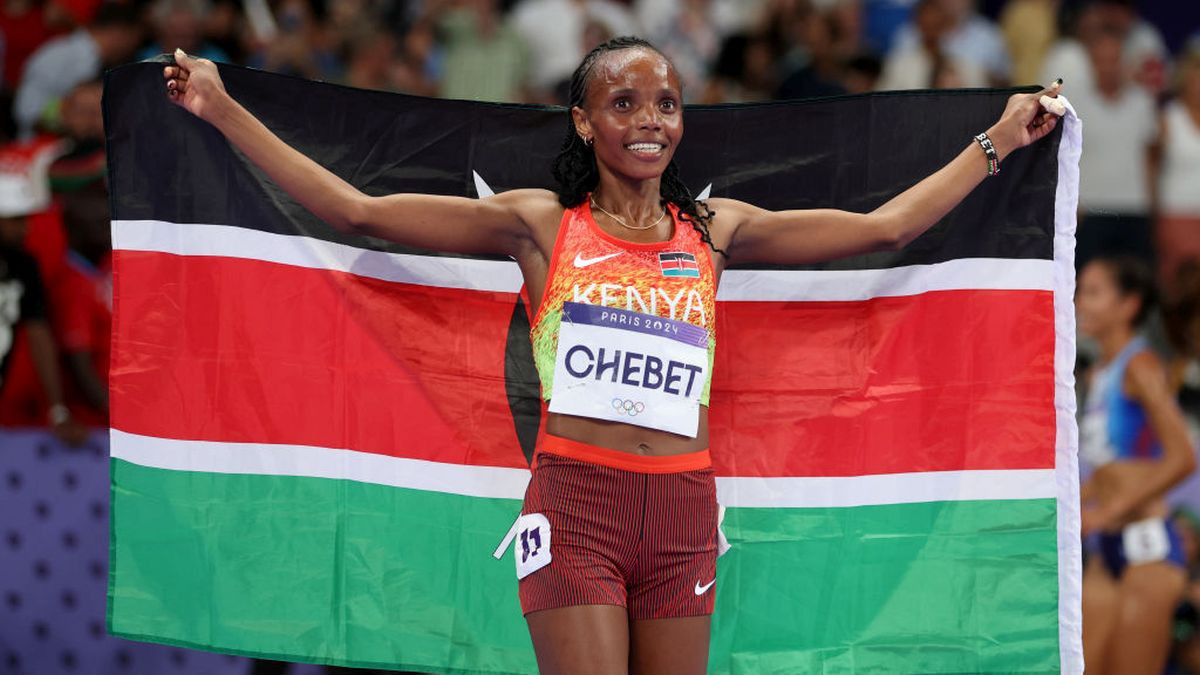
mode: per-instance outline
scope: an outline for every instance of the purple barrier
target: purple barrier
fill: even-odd
[[[0,673],[57,674],[173,674],[240,675],[251,671],[250,659],[124,640],[107,635],[105,628],[109,506],[108,433],[97,430],[83,448],[69,448],[44,431],[0,430]]]

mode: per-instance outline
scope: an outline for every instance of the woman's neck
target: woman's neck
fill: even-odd
[[[1097,341],[1100,345],[1103,361],[1107,363],[1113,359],[1133,340],[1135,333],[1132,327],[1128,326],[1115,327],[1104,335],[1097,337]]]
[[[660,188],[661,181],[659,177],[645,180],[629,180],[618,177],[601,168],[598,184],[592,194],[592,198],[605,211],[621,217],[630,225],[642,224],[653,221],[661,216],[663,212],[661,203]]]

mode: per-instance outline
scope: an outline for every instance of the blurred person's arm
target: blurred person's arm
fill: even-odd
[[[48,322],[44,319],[36,318],[23,321],[34,367],[50,406],[47,412],[49,427],[60,439],[72,445],[79,445],[86,439],[87,431],[73,422],[64,403],[57,352]]]
[[[61,375],[58,362],[58,353],[50,327],[46,291],[36,264],[32,263],[33,267],[23,280],[24,287],[20,300],[20,327],[25,331],[35,371],[50,408],[46,411],[48,425],[59,438],[73,445],[81,444],[87,433],[72,422],[64,401]]]
[[[82,351],[66,351],[64,355],[67,366],[88,402],[91,406],[107,415],[109,406],[107,386],[98,374],[90,352]]]

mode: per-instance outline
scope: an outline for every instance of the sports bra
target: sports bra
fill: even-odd
[[[1160,457],[1162,453],[1161,445],[1148,422],[1146,413],[1139,402],[1126,396],[1123,391],[1124,376],[1130,360],[1148,347],[1144,338],[1138,335],[1128,344],[1105,366],[1093,372],[1090,389],[1080,422],[1080,455],[1094,468],[1115,460],[1138,458],[1151,459]]]
[[[685,391],[690,383],[697,386],[691,394],[702,404],[708,404],[715,342],[715,305],[716,277],[708,247],[674,204],[667,205],[675,229],[669,241],[646,243],[629,242],[604,232],[596,223],[590,209],[590,194],[580,205],[564,210],[555,244],[541,304],[531,324],[531,341],[544,399],[553,405],[556,365],[560,373],[588,373],[589,379],[664,391]],[[574,345],[570,354],[559,354],[559,340],[565,317],[573,336],[576,328],[591,337],[600,328],[611,328],[601,342]],[[667,335],[692,351],[690,356],[673,357],[675,345],[667,345],[663,354],[646,344]],[[611,396],[613,405],[635,406],[627,412],[637,415],[636,404],[653,405],[640,397],[618,392]],[[696,361],[697,349],[705,351],[707,363]],[[695,368],[703,368],[704,383],[701,388]]]

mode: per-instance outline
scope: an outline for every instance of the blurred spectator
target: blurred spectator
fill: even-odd
[[[876,56],[869,52],[863,52],[853,56],[846,61],[842,76],[842,85],[849,94],[859,94],[876,90],[882,70],[882,63]]]
[[[313,14],[313,10],[305,0],[283,0],[277,6],[274,18],[275,36],[264,44],[254,47],[247,60],[247,66],[318,80],[337,80],[341,73],[342,65],[322,32],[322,25]]]
[[[800,54],[802,59],[794,69],[785,75],[777,93],[777,99],[792,99],[836,95],[846,93],[839,81],[842,73],[842,62],[836,51],[839,35],[839,26],[831,13],[813,10],[805,12],[798,22]]]
[[[530,67],[528,49],[522,36],[501,14],[497,0],[459,0],[452,2],[440,1],[428,2],[430,14],[426,20],[435,26],[442,50],[439,95],[448,98],[512,102],[523,100]]]
[[[516,28],[531,51],[531,82],[534,96],[548,103],[565,97],[555,96],[555,92],[565,91],[564,83],[568,82],[585,53],[598,44],[594,32],[592,39],[587,37],[589,22],[597,30],[611,36],[636,35],[640,30],[628,8],[611,0],[520,0],[513,9],[512,18]]]
[[[376,29],[369,29],[348,43],[348,58],[342,82],[347,85],[360,88],[380,90],[397,90],[394,74],[394,61],[397,50],[396,39],[389,33]]]
[[[994,23],[975,11],[975,0],[933,0],[941,11],[943,25],[939,26],[938,50],[948,60],[965,67],[982,70],[989,85],[1005,86],[1011,78],[1011,64],[1003,35]],[[912,52],[928,41],[928,31],[917,25],[921,18],[915,15],[913,21],[901,27],[896,36],[892,51]],[[972,79],[960,71],[959,76],[964,82]],[[984,86],[967,84],[961,86]]]
[[[208,41],[230,57],[232,62],[244,63],[245,55],[242,32],[244,19],[241,8],[242,4],[239,0],[214,0],[205,24],[205,33]]]
[[[1124,37],[1124,45],[1123,56],[1125,64],[1130,68],[1135,81],[1147,88],[1150,93],[1156,95],[1164,89],[1166,84],[1166,64],[1167,54],[1165,44],[1159,31],[1137,15],[1134,0],[1103,0],[1099,3],[1102,13],[1102,20],[1106,27],[1114,29]]]
[[[1079,208],[1082,214],[1077,231],[1076,265],[1079,270],[1095,255],[1126,253],[1153,261],[1150,227],[1150,216],[1155,142],[1157,138],[1157,117],[1153,98],[1129,78],[1122,59],[1123,36],[1114,30],[1103,30],[1089,40],[1088,52],[1092,66],[1092,87],[1073,87],[1072,101],[1081,118],[1087,121],[1083,126],[1083,151],[1080,164]]]
[[[10,0],[0,5],[0,33],[3,37],[3,88],[12,89],[18,81],[25,63],[38,47],[57,33],[47,22],[45,10],[42,3],[31,0]]]
[[[68,35],[50,41],[37,50],[27,62],[14,102],[13,114],[18,126],[18,133],[21,138],[30,138],[36,123],[47,107],[80,83],[95,78],[101,74],[103,68],[124,62],[133,54],[142,36],[137,14],[132,8],[123,5],[105,4],[98,11],[92,22]]]
[[[1181,406],[1191,419],[1194,425],[1200,423],[1200,258],[1191,257],[1180,262],[1171,280],[1171,291],[1164,294],[1163,324],[1172,356],[1169,372],[1172,389],[1178,392]]]
[[[727,38],[722,45],[702,100],[706,103],[747,102],[769,100],[777,86],[771,50],[768,40],[755,34],[736,34]]]
[[[101,106],[102,86],[98,79],[79,85],[64,97],[59,108],[59,115],[55,129],[66,141],[63,154],[50,165],[49,176],[51,189],[56,193],[68,193],[97,181],[103,181],[105,176],[105,155],[103,122]]]
[[[108,375],[110,355],[109,348],[112,323],[112,289],[111,244],[107,191],[102,181],[94,181],[64,196],[63,218],[70,248],[65,272],[50,292],[54,333],[60,344],[64,374],[64,400],[73,418],[82,424],[102,427],[108,424]]]
[[[1065,21],[1069,28],[1068,33],[1051,48],[1043,66],[1041,81],[1048,82],[1060,76],[1073,89],[1080,87],[1090,88],[1094,86],[1087,45],[1101,33],[1110,33],[1118,36],[1122,46],[1121,61],[1136,82],[1145,86],[1151,94],[1157,95],[1164,87],[1166,50],[1159,31],[1136,15],[1132,0],[1088,0],[1077,7],[1067,7]]]
[[[862,0],[864,46],[878,54],[887,54],[892,50],[894,37],[899,30],[912,16],[917,0]]]
[[[1102,29],[1101,13],[1096,2],[1088,0],[1081,6],[1075,7],[1068,5],[1063,9],[1061,24],[1064,30],[1050,48],[1042,64],[1042,69],[1037,81],[1047,83],[1061,77],[1072,101],[1075,97],[1075,92],[1087,90],[1094,87],[1091,62],[1085,45]]]
[[[1012,56],[1012,75],[1011,80],[1014,85],[1029,85],[1047,81],[1040,79],[1046,57],[1057,36],[1057,17],[1059,0],[1012,0],[1005,5],[1000,18],[1001,27],[1008,51]]]
[[[49,310],[45,286],[37,262],[23,247],[28,230],[28,216],[46,208],[50,194],[44,183],[45,162],[38,155],[39,148],[9,145],[0,152],[0,403],[0,424],[20,420],[18,407],[9,402],[22,399],[13,379],[9,377],[14,365],[12,357],[21,358],[22,353],[36,375],[36,383],[46,404],[32,418],[35,425],[48,424],[65,440],[75,444],[83,442],[86,432],[73,422],[64,401],[56,350],[49,323]]]
[[[151,8],[150,17],[156,40],[140,51],[138,58],[143,59],[151,58],[160,54],[173,52],[175,48],[181,48],[188,54],[215,61],[228,62],[230,57],[221,49],[205,41],[204,27],[213,7],[207,0],[156,0]]]
[[[1169,291],[1181,262],[1186,259],[1200,257],[1200,39],[1193,42],[1180,58],[1176,74],[1175,98],[1166,104],[1162,117],[1162,158],[1158,197],[1158,218],[1156,229],[1159,258],[1159,278]]]
[[[641,2],[637,3],[646,38],[671,59],[682,81],[685,100],[691,102],[702,97],[710,66],[715,59],[723,37],[719,29],[716,4],[710,0],[676,0],[665,10],[663,2]],[[657,12],[647,12],[647,5],[659,5]],[[646,18],[653,22],[647,23]]]
[[[937,88],[974,87],[986,86],[988,81],[984,71],[973,62],[956,58],[943,49],[943,41],[948,32],[954,28],[954,17],[946,11],[942,0],[920,0],[914,11],[913,19],[918,39],[897,44],[884,61],[882,75],[876,87],[883,90]]]
[[[719,42],[730,35],[751,29],[758,21],[768,0],[708,0],[702,4],[706,6],[706,13]],[[649,36],[659,35],[665,30],[669,30],[671,23],[692,0],[633,0],[632,4],[636,20]]]

